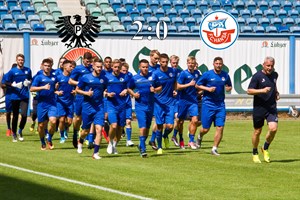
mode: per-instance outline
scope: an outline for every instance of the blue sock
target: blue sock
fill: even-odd
[[[179,133],[179,140],[181,141],[185,140],[183,138],[183,134],[181,133]]]
[[[52,139],[53,135],[49,134],[48,139],[47,138],[48,142],[52,142]]]
[[[99,152],[99,150],[100,146],[95,144],[94,147],[94,154]]]
[[[42,144],[42,145],[46,145],[45,138],[43,137],[44,138],[40,138],[40,140]]]
[[[194,142],[194,136],[196,135],[189,134],[189,142]]]
[[[22,129],[19,129],[18,132],[19,135],[22,136]]]
[[[62,130],[60,130],[60,134],[61,138],[64,138],[64,131]]]
[[[88,137],[88,139],[89,143],[93,143],[94,141],[94,134],[93,133],[89,133],[87,137]]]
[[[263,149],[266,150],[268,150],[270,144],[266,141],[265,141]]]
[[[175,129],[174,128],[173,137],[176,137],[178,132],[178,131],[179,130]]]
[[[132,128],[126,128],[127,140],[131,140],[131,138]]]
[[[156,136],[156,132],[154,131],[153,130],[152,135],[150,141],[153,142],[155,141]]]
[[[146,146],[145,142],[147,138],[145,137],[147,136],[139,136],[140,142],[140,147],[142,151],[142,152],[146,152]]]
[[[49,134],[48,129],[45,129],[45,134]]]
[[[156,131],[157,146],[158,148],[162,148],[162,132],[160,131]]]
[[[89,133],[85,138],[85,140],[89,140]]]
[[[171,130],[167,128],[164,130],[163,138],[168,138],[168,136],[171,132]]]

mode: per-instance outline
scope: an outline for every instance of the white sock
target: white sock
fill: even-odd
[[[218,147],[214,146],[212,148],[213,151],[217,150],[217,148]]]

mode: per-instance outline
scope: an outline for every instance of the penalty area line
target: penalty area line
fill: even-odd
[[[62,177],[49,174],[32,170],[27,169],[11,165],[3,163],[0,162],[0,166],[9,168],[25,172],[38,175],[55,179],[71,183],[79,185],[97,189],[100,190],[112,193],[137,199],[146,200],[153,200],[153,199],[137,195],[129,193],[116,190],[100,186],[87,183],[70,179]]]

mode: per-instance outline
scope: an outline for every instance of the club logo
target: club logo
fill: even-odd
[[[239,27],[238,29],[238,24],[235,18],[229,13],[225,11],[217,10],[219,11],[215,11],[211,12],[205,16],[201,23],[200,28],[200,36],[204,43],[209,47],[213,49],[220,50],[226,49],[227,48],[231,46],[235,42],[238,37]]]
[[[268,48],[269,46],[268,41],[263,41],[262,44],[262,48]]]
[[[99,23],[100,22],[96,20],[97,18],[98,17],[90,16],[86,16],[86,21],[83,25],[81,22],[81,16],[79,15],[74,15],[73,18],[75,19],[75,23],[73,25],[70,20],[71,16],[63,16],[58,18],[60,19],[56,21],[58,30],[59,36],[59,37],[64,39],[60,40],[68,47],[66,48],[79,47],[85,47],[89,48],[92,44],[87,42],[95,42],[95,38],[96,38],[98,33],[99,33],[98,29],[100,28]],[[72,44],[75,43],[74,45]]]

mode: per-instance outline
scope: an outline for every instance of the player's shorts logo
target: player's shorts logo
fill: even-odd
[[[229,13],[225,11],[219,10],[208,13],[201,22],[200,29],[200,34],[201,38],[205,44],[209,47],[214,49],[219,50],[225,49],[229,47],[235,42],[238,37],[239,28],[236,19]]]

